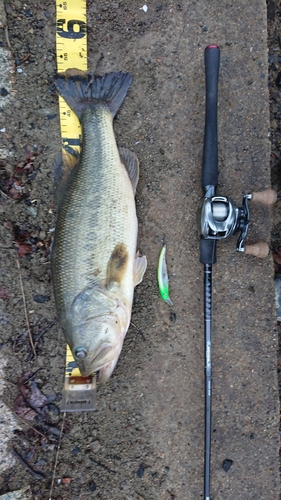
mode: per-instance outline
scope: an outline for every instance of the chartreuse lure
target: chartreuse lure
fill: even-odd
[[[169,296],[169,282],[168,278],[167,267],[165,258],[166,250],[166,245],[164,245],[162,249],[159,257],[158,268],[158,283],[160,294],[163,300],[167,302],[170,306],[173,306],[173,303]]]

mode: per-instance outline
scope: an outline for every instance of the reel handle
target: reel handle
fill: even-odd
[[[202,186],[205,193],[210,185],[216,187],[218,183],[218,148],[217,125],[218,84],[220,57],[220,48],[216,45],[208,45],[205,50],[205,69],[206,91],[205,116],[205,129],[203,153],[202,178]]]
[[[259,258],[265,258],[268,256],[269,252],[269,247],[267,243],[265,242],[261,242],[251,245],[245,245],[244,249],[244,253],[248,255],[252,255]]]
[[[251,196],[251,201],[254,202],[259,203],[265,206],[270,206],[274,204],[276,202],[277,198],[277,192],[272,189],[268,189],[258,192],[253,192]]]

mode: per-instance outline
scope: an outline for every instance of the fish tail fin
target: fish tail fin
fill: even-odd
[[[102,105],[108,108],[114,118],[125,97],[129,88],[132,78],[129,73],[118,72],[114,72],[100,76],[93,76],[77,69],[69,69],[64,73],[59,73],[55,75],[54,83],[58,91],[80,120],[83,113],[87,108]]]

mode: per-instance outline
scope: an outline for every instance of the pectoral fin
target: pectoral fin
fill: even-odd
[[[132,184],[134,195],[136,192],[136,188],[138,183],[139,175],[139,162],[137,156],[132,152],[125,148],[120,147],[118,148],[121,162],[124,164]]]
[[[142,256],[142,257],[139,256],[139,252],[137,252],[134,263],[133,274],[134,282],[134,286],[136,286],[142,281],[147,265],[147,261],[146,256]]]
[[[126,270],[128,262],[129,256],[125,243],[118,243],[115,247],[112,253],[109,261],[107,267],[106,286],[109,290],[115,282],[120,285],[124,277]]]

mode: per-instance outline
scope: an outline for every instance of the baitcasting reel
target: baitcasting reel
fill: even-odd
[[[250,222],[250,216],[249,212],[248,201],[258,202],[266,206],[274,205],[276,198],[276,193],[273,189],[268,189],[260,192],[249,194],[244,194],[241,207],[236,206],[231,199],[223,196],[209,196],[204,198],[198,214],[199,230],[203,239],[220,240],[224,239],[233,234],[240,232],[237,243],[236,251],[254,255],[258,257],[266,257],[269,252],[269,248],[267,244],[263,242],[258,243],[254,245],[248,245],[244,247],[244,243]]]

